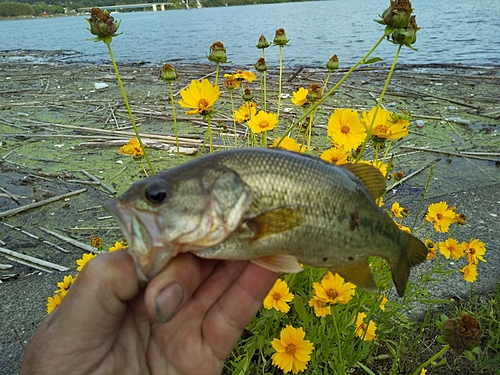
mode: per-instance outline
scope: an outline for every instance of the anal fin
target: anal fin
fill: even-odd
[[[297,273],[303,270],[295,256],[284,254],[276,254],[250,260],[253,263],[259,266],[264,268],[275,272],[292,273]]]
[[[338,267],[334,269],[331,269],[332,273],[337,273],[345,279],[360,288],[372,292],[377,292],[378,288],[376,284],[374,276],[370,268],[368,262],[367,258],[366,260],[342,267]]]

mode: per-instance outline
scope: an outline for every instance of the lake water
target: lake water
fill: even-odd
[[[383,32],[383,26],[372,21],[389,6],[389,0],[330,0],[331,1],[274,4],[152,12],[116,13],[114,19],[122,21],[120,29],[123,34],[113,40],[112,47],[118,62],[133,62],[144,61],[152,63],[177,62],[207,62],[206,58],[210,45],[217,40],[222,41],[227,49],[228,57],[234,64],[243,65],[254,64],[262,52],[254,47],[260,35],[264,34],[269,41],[273,40],[276,28],[284,28],[290,41],[283,51],[285,65],[323,66],[332,54],[338,54],[342,66],[351,65],[367,52]],[[412,0],[419,28],[417,44],[418,52],[404,48],[399,62],[414,64],[443,63],[459,63],[477,66],[500,65],[500,0]],[[4,21],[0,21],[0,50],[71,50],[82,53],[67,60],[73,61],[109,61],[105,44],[86,41],[92,36],[87,29],[88,25],[83,16]],[[391,43],[385,40],[375,54],[390,63],[396,47]],[[272,47],[266,50],[266,58],[269,65],[278,65],[278,47]]]

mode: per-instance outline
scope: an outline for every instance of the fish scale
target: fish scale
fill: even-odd
[[[415,237],[400,230],[390,217],[379,208],[374,200],[385,191],[385,179],[375,167],[363,163],[336,166],[313,157],[278,149],[246,148],[219,152],[196,159],[136,183],[121,197],[106,206],[120,223],[139,273],[146,280],[152,278],[178,253],[189,252],[204,258],[249,260],[263,267],[280,272],[300,272],[300,263],[331,269],[363,289],[374,291],[378,288],[368,264],[368,256],[383,257],[389,264],[399,295],[403,295],[411,268],[427,257],[427,247]]]

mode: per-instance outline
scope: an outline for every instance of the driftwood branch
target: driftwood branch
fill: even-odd
[[[74,246],[84,250],[95,254],[99,254],[99,251],[95,248],[89,245],[84,244],[78,241],[47,229],[42,227],[37,228],[41,230]]]
[[[71,270],[67,267],[46,261],[30,256],[23,254],[1,247],[0,248],[0,253],[4,254],[9,259],[16,262],[27,265],[31,267],[39,269],[43,271],[51,273],[52,271],[48,270],[47,268],[59,271],[67,271]]]

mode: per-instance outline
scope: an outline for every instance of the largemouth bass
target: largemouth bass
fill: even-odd
[[[137,182],[121,197],[105,205],[117,220],[126,238],[140,278],[146,281],[154,277],[178,253],[189,252],[203,258],[235,260],[249,260],[263,267],[280,272],[300,272],[302,263],[316,267],[325,267],[365,290],[376,291],[377,287],[367,257],[376,256],[384,258],[389,265],[399,295],[403,296],[411,268],[425,260],[428,252],[426,246],[417,238],[400,230],[390,217],[379,208],[374,200],[385,191],[385,179],[376,167],[366,164],[333,165],[316,158],[278,149],[246,148],[215,153],[199,158]]]

